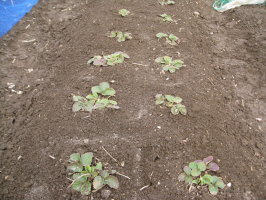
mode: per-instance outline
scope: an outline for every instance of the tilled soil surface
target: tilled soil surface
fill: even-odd
[[[211,9],[212,0],[181,0],[172,6],[160,6],[156,0],[58,0],[42,1],[7,35],[0,40],[1,89],[0,195],[0,200],[50,200],[103,199],[100,191],[85,198],[68,188],[70,183],[66,169],[69,155],[75,152],[91,152],[108,166],[131,178],[118,177],[121,184],[119,190],[112,190],[109,199],[120,200],[186,200],[191,199],[214,200],[261,200],[266,199],[265,176],[265,135],[266,127],[265,118],[266,112],[265,25],[266,11],[264,6],[244,6],[221,14]],[[218,174],[227,183],[231,183],[231,187],[227,187],[216,196],[211,196],[205,188],[194,188],[189,194],[187,186],[177,180],[183,166],[194,160],[203,158],[213,154],[221,169]],[[87,96],[91,87],[105,81],[114,81],[112,86],[117,92],[115,98],[122,109],[72,113],[72,94]],[[157,93],[177,95],[183,98],[188,111],[188,116],[172,116],[169,109],[154,105],[154,97]],[[131,56],[124,64],[111,67],[98,67],[86,64],[91,56],[102,54],[107,55],[121,50]],[[173,74],[161,72],[161,67],[154,62],[157,57],[166,55],[184,60],[186,66]],[[132,32],[133,39],[120,44],[114,39],[106,37],[107,33],[114,30]],[[176,46],[171,46],[154,36],[159,32],[172,33],[180,37],[180,43]],[[177,23],[164,23],[157,16],[164,13],[173,15]],[[118,14],[118,10],[123,8],[130,10],[131,14],[123,19]],[[109,157],[102,147],[106,149],[118,162]],[[148,187],[140,191],[143,186]]]

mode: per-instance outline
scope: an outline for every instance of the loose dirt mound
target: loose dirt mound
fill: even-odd
[[[93,151],[95,156],[120,172],[129,176],[130,180],[119,177],[121,188],[112,192],[110,199],[121,200],[231,199],[238,200],[266,199],[264,174],[265,154],[265,115],[266,111],[265,28],[265,8],[261,6],[242,7],[222,14],[213,11],[210,6],[213,1],[179,1],[173,6],[160,6],[157,1],[123,0],[88,0],[84,1],[64,0],[46,1],[42,0],[7,36],[0,40],[1,78],[1,95],[0,198],[4,200],[11,199],[39,200],[88,199],[67,188],[70,183],[66,173],[67,159],[71,153]],[[207,191],[194,189],[190,194],[183,183],[177,182],[177,177],[186,163],[212,154],[219,162],[221,169],[219,176],[223,177],[226,183],[232,182],[232,187],[227,187],[216,196],[209,195]],[[71,94],[87,95],[91,87],[105,81],[116,81],[111,85],[117,92],[116,99],[122,109],[114,111],[110,110],[96,111],[92,113],[81,112],[73,113],[71,109],[73,103]],[[168,110],[154,105],[154,96],[158,93],[178,95],[182,97],[188,110],[188,116],[172,116]],[[85,64],[91,56],[102,54],[110,54],[117,51],[126,52],[131,57],[125,64],[112,67],[101,68]],[[167,55],[184,60],[186,66],[174,74],[162,74],[158,65],[154,61],[156,57]],[[174,33],[182,41],[175,48],[157,40],[155,36],[159,32]],[[106,37],[106,33],[113,30],[132,32],[133,39],[122,44]],[[178,23],[169,24],[159,21],[158,14],[172,14]],[[122,7],[131,11],[132,15],[122,18],[117,13]],[[102,145],[120,162],[126,162],[124,167],[114,161],[103,151]],[[94,193],[92,199],[101,199],[100,193]],[[141,192],[140,188],[147,185],[151,186]],[[15,85],[11,90],[10,82]],[[199,12],[199,16],[192,13]]]

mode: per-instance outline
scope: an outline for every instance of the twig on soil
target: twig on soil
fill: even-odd
[[[22,43],[28,43],[36,41],[36,39],[33,39],[29,40],[22,40]]]
[[[71,178],[66,177],[67,179],[73,182],[75,180],[69,179]]]
[[[148,185],[147,185],[141,188],[140,191],[141,191],[151,186],[150,184]]]
[[[135,65],[143,66],[147,67],[148,65],[141,64],[137,63],[131,63]]]
[[[108,155],[116,162],[118,162],[117,159],[114,158],[102,145],[102,148],[107,154]]]
[[[50,155],[49,156],[50,158],[55,159],[55,157]]]
[[[130,177],[129,177],[118,172],[114,173],[130,180]]]
[[[209,82],[214,86],[215,86],[214,83],[209,79],[211,78],[208,78]]]
[[[191,192],[193,188],[194,188],[192,184],[190,184],[189,187],[189,194]]]

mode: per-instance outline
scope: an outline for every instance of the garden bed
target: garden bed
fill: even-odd
[[[257,200],[265,199],[265,182],[263,178],[265,167],[265,115],[266,111],[265,94],[265,38],[263,30],[265,26],[265,9],[261,6],[242,7],[221,14],[211,9],[211,0],[191,1],[187,0],[177,1],[175,5],[163,6],[153,0],[126,0],[46,1],[42,0],[10,33],[0,40],[1,78],[1,87],[0,199],[51,200],[60,199],[102,199],[100,191],[89,196],[83,196],[67,187],[71,184],[66,168],[68,164],[69,155],[76,152],[91,152],[108,167],[115,169],[131,179],[119,176],[120,188],[112,191],[109,199],[122,200],[230,199],[239,200]],[[220,167],[218,175],[223,178],[227,186],[215,196],[209,194],[206,188],[192,188],[190,192],[186,184],[178,181],[178,176],[187,163],[209,156],[212,155]],[[121,108],[116,110],[107,109],[90,112],[72,112],[72,95],[88,96],[91,87],[105,81],[109,82],[116,91],[115,99]],[[187,109],[187,115],[173,115],[167,107],[155,105],[155,94],[169,94],[182,97],[183,103]],[[96,55],[108,55],[121,50],[130,56],[124,63],[113,66],[101,67],[87,64],[88,59]],[[185,65],[174,73],[164,72],[155,59],[166,55],[182,60]],[[133,39],[118,43],[115,38],[106,37],[110,31],[130,32]],[[176,35],[180,40],[176,46],[169,45],[164,39],[156,39],[156,34],[161,32]],[[170,23],[163,22],[158,15],[164,13],[171,15],[176,22]],[[118,16],[118,10],[123,8],[129,10],[130,14],[125,17]],[[106,151],[113,156],[115,160],[108,155]]]

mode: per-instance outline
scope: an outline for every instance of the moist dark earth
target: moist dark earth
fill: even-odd
[[[161,6],[157,1],[149,0],[60,0],[42,1],[5,36],[0,39],[0,88],[1,102],[0,179],[0,200],[95,200],[104,199],[100,191],[89,196],[83,196],[69,188],[67,167],[69,155],[76,152],[91,152],[108,167],[130,177],[130,180],[119,175],[120,186],[119,190],[111,190],[110,200],[226,200],[266,200],[265,176],[266,86],[266,44],[265,25],[266,11],[264,6],[244,6],[222,13],[214,11],[211,7],[212,0],[180,0],[171,6]],[[218,174],[228,185],[215,196],[210,195],[206,188],[195,188],[190,192],[185,184],[177,180],[183,166],[192,161],[209,156],[213,155],[220,168]],[[72,95],[88,95],[91,87],[104,81],[113,82],[111,86],[117,91],[115,98],[121,108],[117,110],[105,110],[72,113]],[[176,95],[182,97],[189,113],[185,116],[171,114],[168,108],[156,106],[154,96],[159,93]],[[109,54],[122,50],[131,57],[123,64],[110,67],[99,67],[87,64],[88,59],[94,55]],[[165,55],[184,60],[185,66],[173,74],[161,72],[161,67],[153,61],[157,58]],[[115,39],[106,37],[107,32],[118,30],[132,33],[133,39],[119,44]],[[177,46],[171,46],[155,37],[158,32],[173,33],[181,39]],[[171,14],[177,23],[164,23],[157,16],[164,13]],[[118,9],[126,8],[132,13],[124,19],[118,15]],[[102,147],[106,149],[118,162],[109,157]]]

